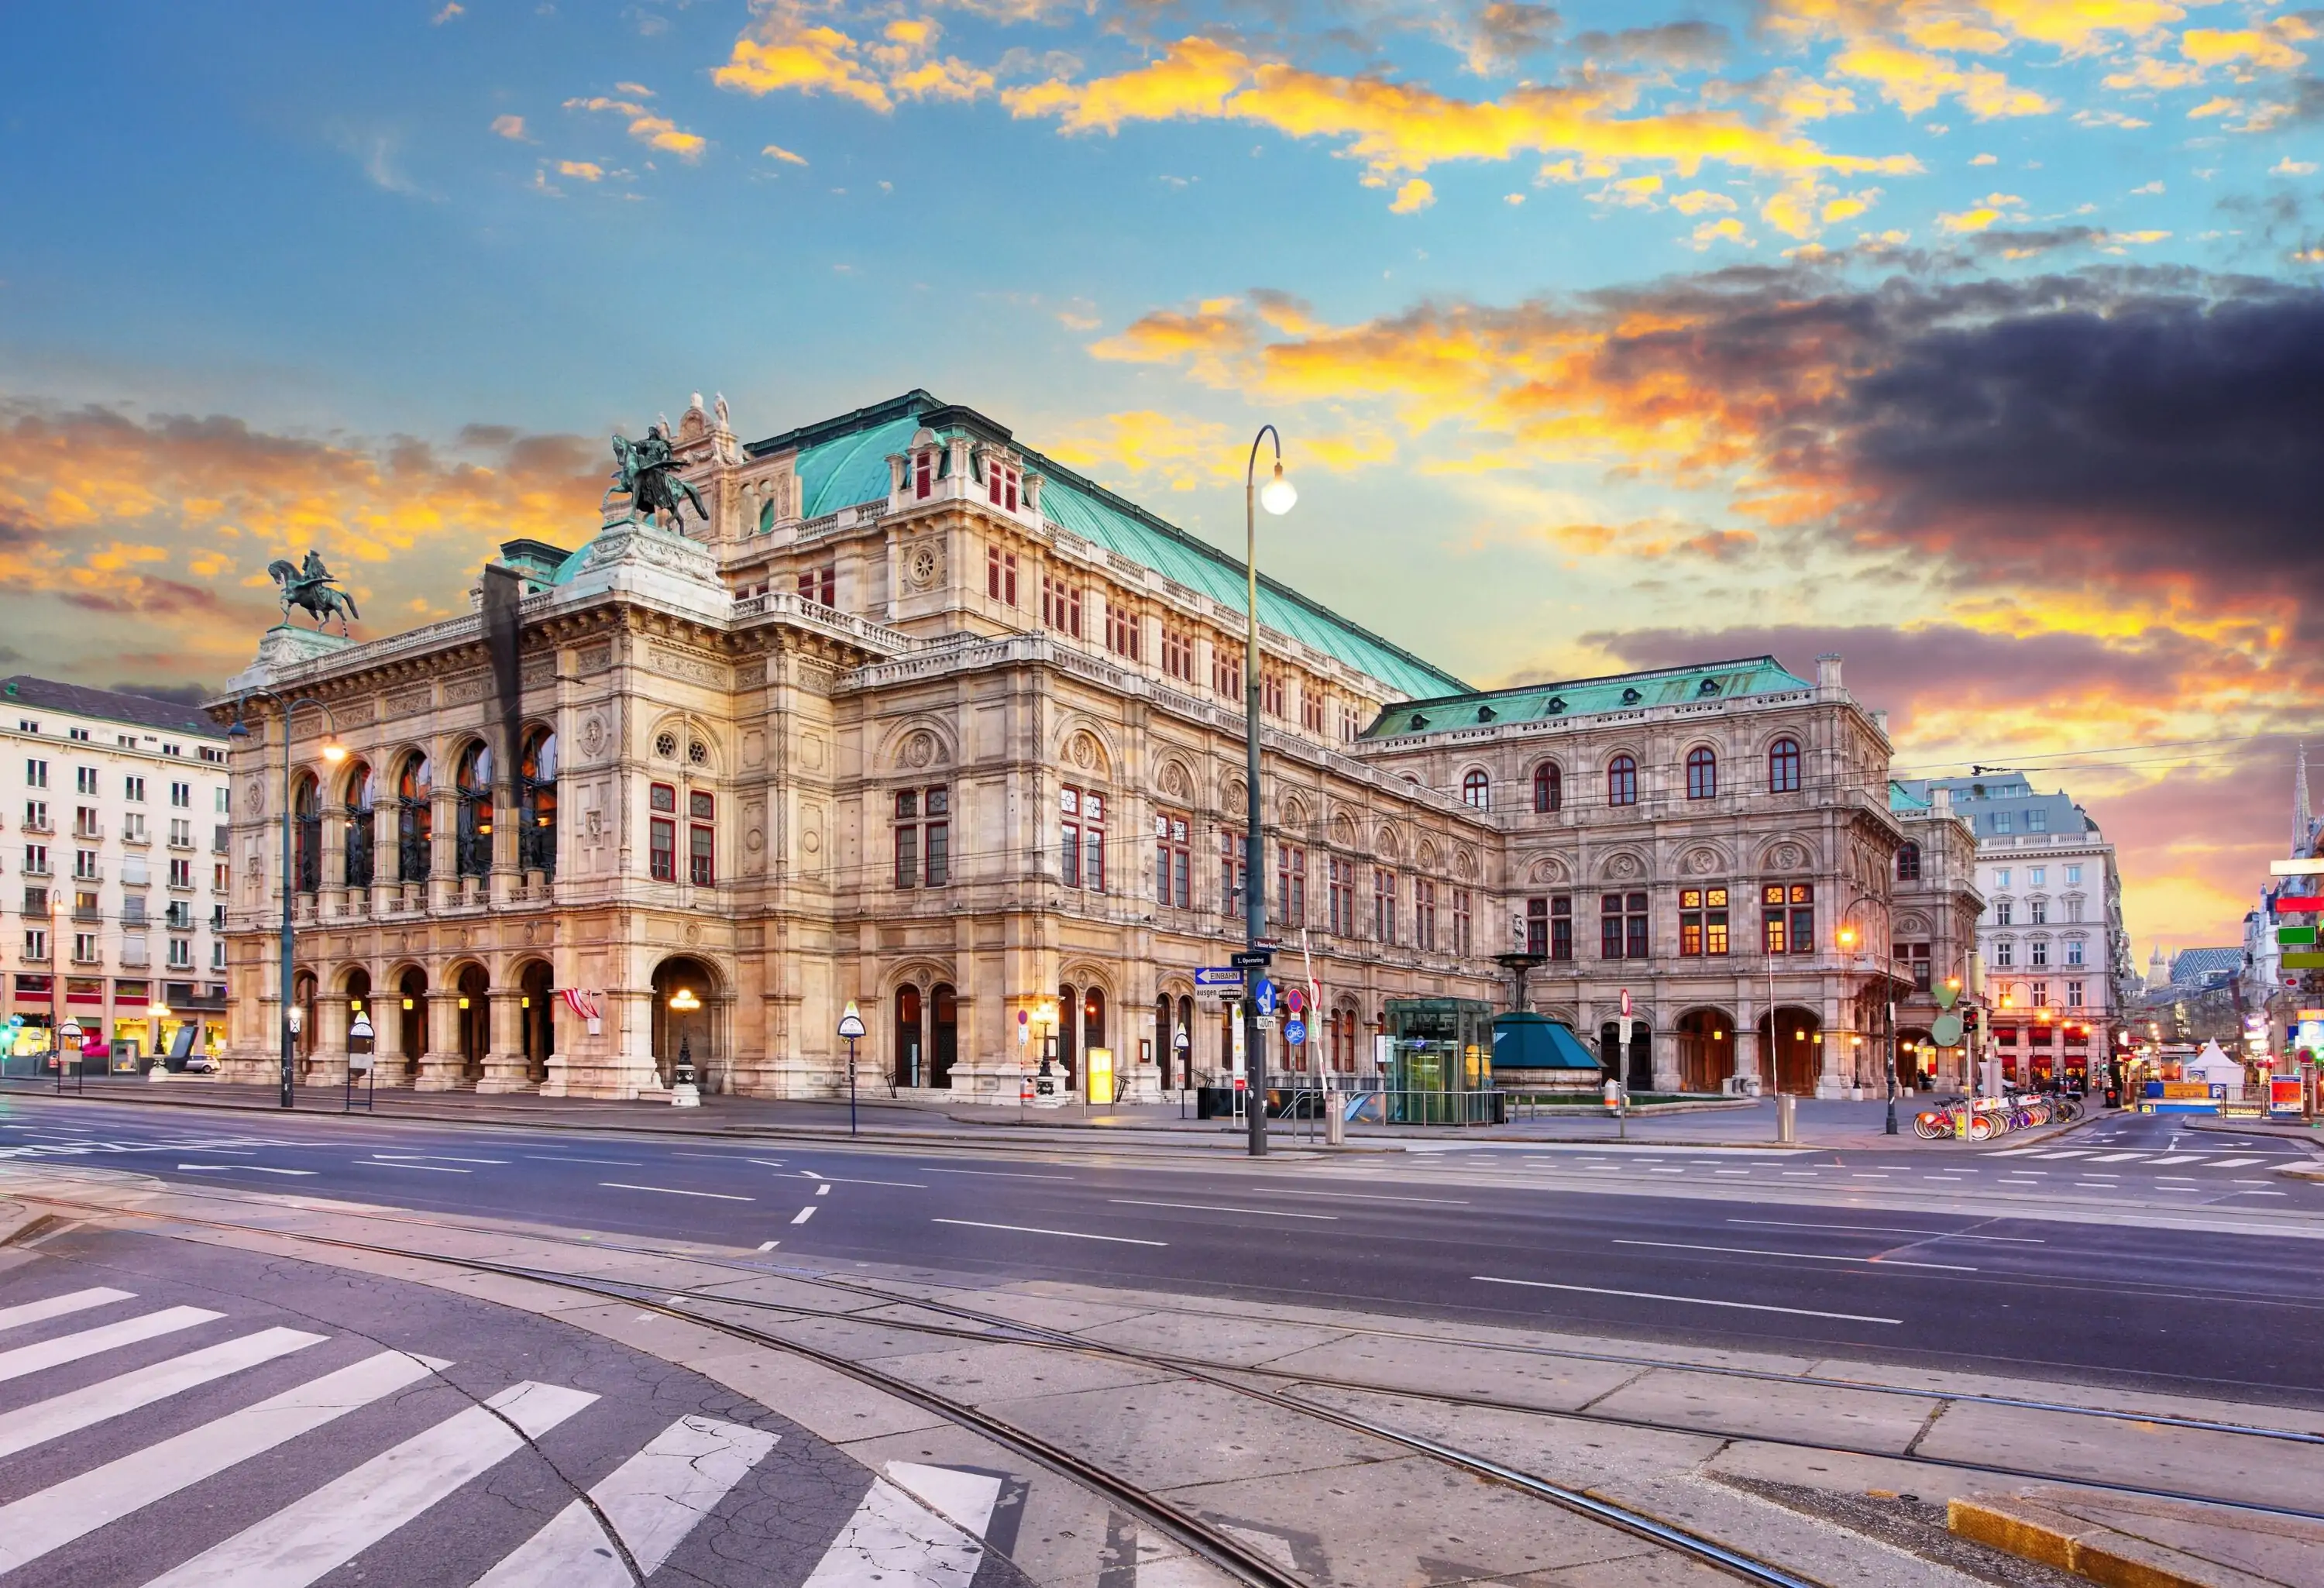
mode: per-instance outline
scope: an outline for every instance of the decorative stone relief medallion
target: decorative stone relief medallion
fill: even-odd
[[[910,734],[904,746],[902,758],[906,765],[915,769],[927,768],[936,758],[936,745],[932,735],[924,732]]]
[[[746,833],[744,838],[744,848],[754,855],[764,848],[764,837],[760,830],[753,828]]]
[[[906,577],[908,586],[915,589],[927,589],[936,583],[943,562],[938,549],[933,543],[916,547],[907,554]]]
[[[1096,762],[1097,753],[1095,743],[1086,734],[1075,736],[1070,747],[1070,756],[1074,764],[1084,771],[1091,769]]]
[[[689,946],[698,944],[700,937],[700,928],[697,923],[688,922],[684,930],[684,939]]]
[[[809,854],[819,853],[821,845],[820,833],[813,829],[809,829],[801,836],[801,845],[803,850]]]
[[[1456,874],[1464,878],[1473,877],[1476,871],[1476,861],[1473,853],[1464,848],[1455,853],[1454,866]]]
[[[1161,790],[1165,795],[1175,799],[1185,799],[1190,796],[1189,780],[1182,768],[1175,762],[1168,762],[1163,767],[1160,780]]]
[[[1777,847],[1771,857],[1772,864],[1780,869],[1796,869],[1803,863],[1804,858],[1803,851],[1794,845],[1786,844]]]
[[[1714,852],[1705,849],[1698,849],[1689,854],[1685,863],[1687,872],[1699,875],[1707,874],[1720,869],[1720,856]]]
[[[1564,869],[1561,862],[1554,857],[1544,857],[1534,864],[1531,873],[1532,880],[1537,882],[1553,883],[1563,880]]]
[[[593,714],[585,719],[580,733],[581,746],[586,756],[593,760],[603,753],[608,736],[608,731],[603,719]]]
[[[1609,863],[1608,868],[1609,873],[1616,877],[1629,878],[1637,876],[1642,869],[1637,860],[1629,854],[1617,854]]]

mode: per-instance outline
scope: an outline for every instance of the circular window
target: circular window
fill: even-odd
[[[706,765],[709,758],[708,747],[703,743],[697,740],[690,743],[687,751],[688,761],[696,765]]]
[[[655,743],[655,753],[664,758],[674,758],[677,752],[677,740],[673,734],[664,733],[657,736]]]

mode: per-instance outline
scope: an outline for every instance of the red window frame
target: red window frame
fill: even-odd
[[[1769,750],[1769,789],[1771,792],[1798,792],[1801,787],[1802,759],[1800,743],[1795,738],[1785,736],[1775,741]]]
[[[914,461],[914,492],[916,498],[925,500],[932,494],[935,474],[936,455],[933,449],[926,449],[917,455]]]
[[[1006,551],[997,546],[988,546],[988,596],[1013,608],[1017,604],[1017,557],[1013,551]]]
[[[1626,752],[1615,756],[1608,764],[1608,804],[1616,807],[1635,805],[1637,801],[1637,763],[1634,757]]]
[[[656,882],[675,882],[677,878],[676,855],[676,832],[677,791],[674,784],[654,783],[650,786],[650,810],[669,815],[654,815],[649,822],[649,876]]]
[[[1156,815],[1157,857],[1156,862],[1157,900],[1162,906],[1184,909],[1191,907],[1190,818],[1182,813],[1161,811]]]
[[[1687,752],[1686,766],[1688,799],[1695,800],[1714,799],[1717,791],[1717,767],[1715,752],[1707,747],[1699,746]]]
[[[1554,812],[1562,808],[1562,770],[1556,763],[1551,762],[1536,767],[1534,775],[1534,809],[1539,813]]]

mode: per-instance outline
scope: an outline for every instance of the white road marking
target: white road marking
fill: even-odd
[[[2047,1159],[2068,1159],[2085,1156],[2094,1149],[2046,1149],[2038,1151],[2035,1155]]]
[[[326,1341],[327,1336],[278,1326],[174,1358],[0,1415],[0,1458],[174,1396],[183,1391]]]
[[[770,1160],[755,1159],[746,1159],[745,1162],[761,1167],[784,1167],[784,1160]]]
[[[1268,1195],[1335,1199],[1466,1206],[1471,1205],[1469,1200],[1306,1190],[1280,1189],[1272,1187],[1257,1187]]]
[[[770,1240],[761,1243],[757,1250],[763,1251],[773,1251],[779,1247],[781,1242]]]
[[[1732,1224],[1803,1228],[1835,1233],[1900,1233],[1925,1237],[1991,1242],[2047,1244],[2043,1239],[2002,1237],[1949,1232],[1916,1230],[1911,1228],[1821,1223],[1801,1221],[1777,1221],[1730,1218],[1725,1221]]]
[[[816,1211],[816,1205],[811,1203],[802,1207],[790,1222],[794,1225],[805,1224],[812,1217]]]
[[[251,1165],[232,1165],[189,1163],[180,1163],[176,1166],[180,1172],[254,1172],[290,1177],[311,1177],[317,1171]]]
[[[748,1202],[756,1201],[752,1196],[730,1194],[720,1194],[619,1182],[599,1182],[600,1186],[609,1188],[619,1188],[701,1198]]]
[[[2256,1191],[2240,1191],[2231,1192],[2227,1195],[2277,1196],[2284,1196],[2289,1195],[2279,1191],[2268,1190],[2258,1190]]]
[[[594,1393],[527,1380],[512,1386],[405,1441],[150,1582],[145,1588],[304,1588],[421,1515],[465,1485],[598,1399]]]
[[[224,1314],[194,1306],[176,1306],[0,1353],[0,1382],[219,1319]]]
[[[988,1171],[932,1167],[923,1171],[928,1172],[990,1177],[1003,1177],[1071,1182],[1075,1177],[1001,1171]]]
[[[1110,1202],[1114,1205],[1181,1209],[1197,1211],[1217,1211],[1233,1214],[1248,1213],[1266,1216],[1337,1222],[1339,1215],[1319,1214],[1291,1210],[1279,1210],[1254,1207],[1242,1207],[1222,1205],[1198,1205],[1135,1199],[1110,1198]]]
[[[831,1188],[830,1184],[826,1183],[816,1186],[815,1193],[818,1197],[827,1196]]]
[[[824,1177],[812,1170],[803,1169],[798,1171],[801,1176],[812,1179],[820,1179]]]
[[[2088,1161],[2094,1163],[2100,1162],[2125,1161],[2138,1159],[2146,1155],[2135,1151],[2121,1151],[2095,1156]]]
[[[884,1477],[876,1477],[862,1502],[807,1579],[801,1588],[865,1588],[877,1583],[886,1588],[971,1588],[985,1550],[981,1541]]]
[[[1912,1261],[1895,1259],[1810,1253],[1770,1249],[1743,1249],[1705,1244],[1675,1242],[1616,1238],[1611,1243],[1618,1245],[1705,1251],[1742,1255],[1759,1255],[1781,1258],[1887,1267],[1902,1267],[1972,1272],[1980,1271],[1971,1266]]]
[[[978,1538],[985,1537],[1003,1489],[1003,1481],[991,1473],[893,1460],[884,1464],[889,1478],[941,1515]]]
[[[642,1167],[642,1160],[615,1160],[550,1155],[528,1155],[528,1161],[552,1161],[595,1165],[606,1167]]]
[[[404,1161],[358,1160],[351,1167],[381,1167],[431,1172],[466,1175],[474,1173],[471,1169]]]
[[[1154,1247],[1166,1247],[1168,1242],[1086,1233],[973,1221],[938,1218],[930,1221],[935,1223],[1058,1236],[1062,1237]]]
[[[1902,1319],[1831,1312],[1683,1296],[1483,1276],[1471,1276],[1478,1282],[1630,1297],[1730,1308],[1895,1325],[1901,1325]]]
[[[2231,1168],[2246,1167],[2266,1161],[2263,1157],[2232,1157],[2216,1161],[2209,1167],[2218,1168]]]
[[[0,1308],[0,1330],[6,1329],[93,1308],[115,1302],[134,1298],[134,1293],[100,1287],[81,1289],[6,1308]]]
[[[835,1184],[853,1184],[904,1188],[930,1188],[923,1183],[902,1182],[836,1177],[822,1177],[825,1186]]]
[[[452,1155],[397,1153],[374,1153],[374,1159],[381,1161],[395,1161],[424,1159],[463,1164],[504,1166],[511,1160],[464,1157]]]
[[[589,1491],[589,1504],[576,1500],[475,1583],[475,1588],[632,1588],[633,1577],[611,1546],[596,1513],[602,1513],[642,1574],[651,1577],[696,1527],[778,1442],[778,1436],[704,1417],[682,1417]]]
[[[0,1574],[5,1574],[93,1531],[408,1386],[449,1362],[392,1352],[381,1353],[107,1463],[0,1508]]]

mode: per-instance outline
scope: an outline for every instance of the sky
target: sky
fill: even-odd
[[[1277,424],[1302,502],[1266,531],[1265,568],[1480,687],[1772,651],[1796,670],[1835,651],[1858,698],[1890,710],[1899,776],[2013,766],[2082,800],[2118,845],[2136,950],[2228,942],[2290,834],[2292,746],[2324,733],[2324,12],[2256,0],[1631,0],[1627,4],[969,0],[429,0],[324,6],[258,1],[226,11],[168,4],[35,7],[11,20],[22,71],[0,119],[0,662],[78,682],[191,691],[238,670],[275,614],[266,561],[320,549],[378,636],[461,610],[483,559],[514,534],[579,545],[610,463],[604,439],[719,392],[752,438],[927,387],[1222,544],[1240,545],[1239,471],[1257,425]]]

